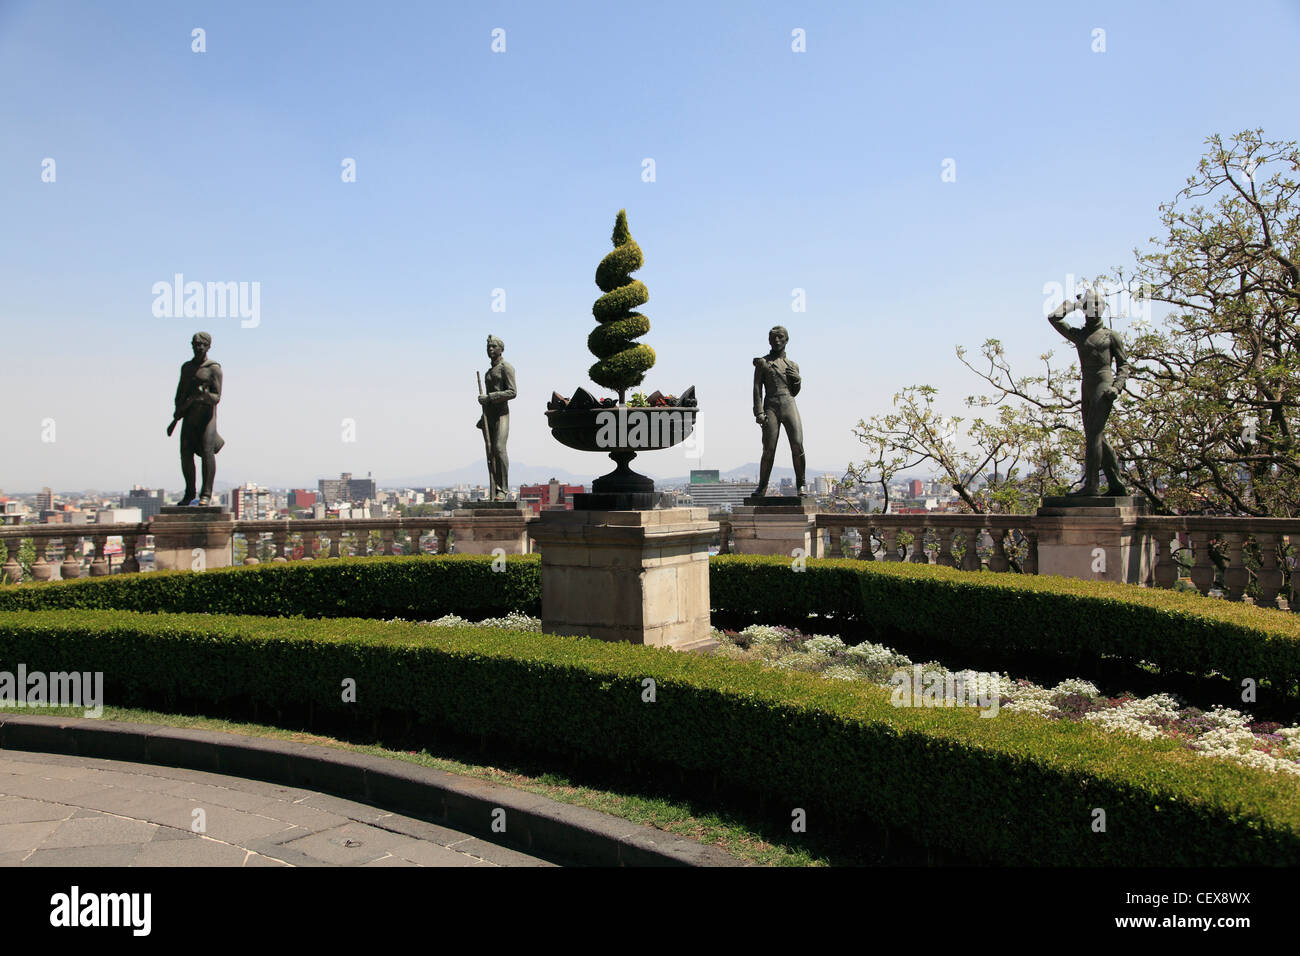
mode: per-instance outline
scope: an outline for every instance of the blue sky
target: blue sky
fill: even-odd
[[[591,3],[0,3],[0,322],[6,414],[0,417],[0,489],[178,486],[175,440],[162,435],[190,334],[204,327],[225,372],[219,480],[303,485],[347,469],[385,481],[461,467],[482,457],[473,380],[489,331],[504,338],[521,387],[512,409],[511,458],[596,475],[608,467],[551,439],[542,413],[551,391],[585,387],[594,274],[620,207],[645,254],[647,337],[659,355],[645,390],[698,387],[704,466],[726,469],[758,458],[760,437],[749,411],[752,357],[765,351],[767,328],[784,323],[806,382],[800,401],[810,465],[839,468],[859,450],[850,430],[906,384],[931,382],[954,412],[975,385],[952,351],[999,336],[1022,366],[1059,342],[1043,318],[1043,285],[1124,265],[1158,228],[1157,209],[1193,172],[1207,136],[1261,126],[1271,138],[1296,139],[1294,51],[1300,38],[1300,4],[1263,0],[1244,16],[1217,3]],[[155,317],[151,286],[178,273],[197,281],[260,282],[260,321]],[[647,474],[682,474],[694,464],[675,449],[638,458]],[[341,182],[343,159],[356,159],[357,182]],[[191,51],[193,28],[206,30],[206,53]],[[806,30],[807,52],[791,51],[793,29]],[[806,312],[791,311],[792,289],[806,290]],[[505,29],[506,52],[491,52],[493,28]],[[43,159],[56,160],[56,182],[41,182]],[[1093,53],[1093,29],[1105,29],[1106,52]],[[656,161],[656,181],[641,181],[645,157]],[[506,312],[491,311],[496,288],[506,290]],[[343,442],[342,419],[354,419],[356,441]],[[44,420],[55,419],[56,441],[41,441]],[[956,161],[956,182],[940,179],[947,158]]]

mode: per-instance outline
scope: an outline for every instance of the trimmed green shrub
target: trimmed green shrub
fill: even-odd
[[[799,573],[782,557],[721,556],[711,559],[711,603],[716,617],[801,625],[816,615],[854,623],[863,639],[888,641],[900,634],[980,651],[1035,654],[1079,661],[1106,657],[1132,663],[1148,661],[1167,671],[1199,675],[1216,671],[1238,680],[1247,676],[1292,696],[1300,679],[1300,616],[1170,591],[1056,577],[968,572],[934,566],[835,559],[810,561]],[[283,616],[433,619],[449,613],[476,619],[517,611],[540,614],[540,561],[537,555],[511,556],[502,572],[492,571],[492,557],[453,555],[319,560],[194,572],[165,572],[86,579],[54,584],[25,584],[0,590],[0,609],[97,608],[166,612],[203,612]]]
[[[1004,711],[988,720],[972,709],[894,708],[885,689],[827,681],[808,674],[764,670],[757,665],[580,638],[392,622],[80,611],[0,612],[0,669],[104,671],[109,703],[130,706],[163,698],[221,704],[249,700],[363,723],[401,714],[420,725],[597,763],[620,761],[705,775],[764,799],[788,821],[789,807],[805,807],[811,820],[870,823],[902,830],[923,843],[991,863],[1073,865],[1300,865],[1300,781],[1191,753],[1172,740],[1141,741],[1087,726]],[[356,702],[341,702],[342,679],[356,680]],[[1096,806],[1107,810],[1106,833],[1091,831]],[[642,702],[642,679],[656,681],[657,701]]]
[[[0,591],[0,609],[97,608],[160,612],[199,612],[283,616],[435,619],[450,613],[473,618],[496,616],[515,611],[540,614],[540,563],[535,555],[508,557],[503,571],[492,570],[493,556],[449,555],[435,557],[347,558],[215,569],[199,573],[185,571],[122,575],[47,584],[25,584]]]
[[[603,258],[596,271],[596,283],[604,294],[594,302],[592,312],[600,325],[588,335],[588,348],[599,360],[589,368],[589,377],[597,384],[617,391],[622,401],[626,390],[642,383],[645,373],[654,365],[656,357],[652,347],[632,341],[650,330],[650,322],[644,315],[632,310],[648,301],[648,290],[643,282],[631,278],[631,273],[641,268],[643,257],[640,247],[630,235],[625,210],[619,210],[612,235],[614,249]]]
[[[861,622],[864,638],[878,640],[897,634],[936,639],[956,647],[1087,659],[1105,656],[1128,662],[1151,661],[1166,670],[1198,675],[1215,671],[1237,679],[1247,677],[1267,682],[1283,694],[1295,694],[1300,675],[1300,618],[1283,612],[1166,590],[1052,576],[962,571],[938,566],[836,559],[810,562],[803,572],[793,572],[788,559],[778,557],[728,556],[712,558],[710,581],[712,607],[770,622],[826,614]]]

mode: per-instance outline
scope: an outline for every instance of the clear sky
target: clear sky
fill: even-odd
[[[206,328],[225,373],[218,480],[301,486],[345,470],[386,481],[461,467],[482,458],[474,380],[489,332],[503,337],[520,386],[512,408],[511,459],[596,475],[609,467],[553,441],[542,413],[551,392],[585,387],[595,272],[620,207],[644,252],[655,365],[644,390],[699,391],[703,462],[674,449],[638,458],[647,474],[681,475],[692,465],[725,469],[759,458],[760,434],[749,410],[752,364],[773,324],[786,324],[806,385],[799,399],[811,467],[839,467],[859,452],[850,429],[908,383],[934,383],[954,411],[974,384],[952,351],[999,336],[1023,364],[1062,344],[1043,320],[1043,285],[1124,265],[1157,229],[1157,209],[1193,172],[1207,136],[1261,126],[1270,138],[1297,139],[1295,51],[1300,44],[1300,3],[1265,0],[1241,8],[1216,2],[830,2],[490,3],[0,2],[0,351],[5,411],[0,417],[0,489],[180,486],[175,440],[163,436],[191,333]],[[260,282],[260,319],[155,317],[153,286],[179,272],[190,282]],[[792,30],[806,31],[806,52],[792,51]],[[805,289],[806,312],[792,311],[793,289]],[[205,30],[206,52],[192,52],[194,28]],[[346,158],[356,160],[356,182],[341,181]],[[505,52],[493,53],[493,29],[505,30]],[[493,289],[505,289],[505,312],[493,312]],[[44,159],[55,160],[55,182],[42,182]],[[655,160],[655,181],[643,182],[643,159]],[[1095,28],[1105,30],[1105,53],[1093,52]],[[956,181],[942,181],[944,160],[955,161]]]

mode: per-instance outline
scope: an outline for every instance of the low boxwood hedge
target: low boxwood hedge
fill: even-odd
[[[1143,741],[1087,726],[1003,711],[990,720],[969,709],[899,709],[890,705],[888,690],[730,661],[581,638],[355,619],[317,620],[76,610],[0,613],[0,667],[12,671],[20,661],[31,671],[103,671],[110,703],[129,706],[163,697],[216,704],[249,700],[363,721],[401,714],[423,726],[510,743],[544,753],[709,774],[722,784],[761,796],[778,818],[804,807],[810,829],[847,818],[898,829],[924,843],[988,863],[1067,865],[1300,864],[1300,781],[1195,754],[1171,740]],[[342,702],[343,679],[356,680],[356,702]],[[656,681],[656,701],[643,701],[643,679]],[[1096,809],[1105,810],[1105,832],[1093,831]]]
[[[804,624],[818,616],[853,622],[861,638],[888,641],[900,635],[988,652],[1052,656],[1079,662],[1107,657],[1133,663],[1146,660],[1168,671],[1197,675],[1218,672],[1238,682],[1249,677],[1287,697],[1300,695],[1300,616],[1171,591],[1047,576],[969,572],[935,566],[834,559],[811,561],[799,572],[783,557],[722,556],[711,559],[711,604],[718,619]],[[540,563],[537,555],[512,556],[496,571],[491,556],[451,556],[319,560],[194,572],[164,572],[0,588],[0,609],[97,608],[166,612],[201,612],[282,616],[432,619],[450,613],[473,619],[519,611],[540,614]]]
[[[379,558],[341,558],[213,569],[200,573],[184,571],[107,576],[41,584],[35,583],[0,589],[0,610],[94,608],[176,613],[205,613],[281,616],[435,619],[451,613],[473,619],[517,612],[540,614],[540,563],[535,555],[513,556],[495,564],[491,556],[446,555]]]
[[[1237,683],[1248,677],[1293,697],[1300,682],[1300,615],[1167,590],[1049,576],[964,571],[936,566],[834,559],[812,562],[800,573],[784,558],[730,556],[713,559],[710,582],[712,607],[747,613],[756,620],[789,619],[827,613],[861,622],[864,638],[880,640],[899,634],[939,640],[951,646],[1004,653],[1024,653],[1084,660],[1106,656],[1130,662],[1148,661],[1166,670],[1191,674],[1222,673]]]

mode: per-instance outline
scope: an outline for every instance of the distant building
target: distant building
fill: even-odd
[[[271,494],[268,490],[250,482],[231,490],[230,495],[231,512],[235,520],[263,520],[275,517],[275,509]]]
[[[354,479],[351,473],[342,473],[339,479],[322,479],[318,481],[318,492],[328,507],[343,503],[361,502],[376,497],[376,483],[369,474],[366,479]]]
[[[692,470],[690,484],[686,490],[694,507],[706,507],[711,512],[728,511],[741,505],[745,497],[753,494],[757,487],[756,483],[727,481],[718,480],[719,471]]]
[[[318,496],[318,492],[301,489],[295,489],[289,491],[288,498],[288,507],[291,509],[303,509],[314,508]]]
[[[163,489],[151,489],[136,485],[129,491],[122,496],[121,503],[122,508],[138,508],[143,516],[140,520],[147,521],[158,516],[165,500],[165,493]]]
[[[925,496],[925,483],[919,479],[910,479],[907,485],[907,493],[909,498],[920,498]]]
[[[52,490],[48,487],[44,487],[40,493],[36,496],[35,505],[35,511],[40,512],[53,511],[54,507]]]
[[[521,485],[519,491],[519,500],[527,504],[535,515],[544,510],[573,510],[573,494],[585,493],[585,486],[565,484],[553,478],[547,484],[531,485]]]
[[[142,510],[138,507],[124,507],[122,508],[109,508],[101,509],[96,512],[96,524],[100,525],[122,523],[139,523],[143,521]]]

